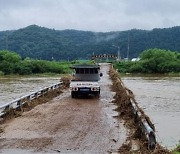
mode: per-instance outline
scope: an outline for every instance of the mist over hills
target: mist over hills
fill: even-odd
[[[128,35],[129,37],[129,57],[131,58],[138,57],[141,52],[147,49],[152,48],[157,48],[169,50],[174,51],[180,51],[180,26],[169,28],[157,29],[149,30],[140,30],[134,29],[127,31],[103,32],[80,31],[78,30],[56,30],[38,26],[36,25],[31,25],[29,26],[18,30],[8,31],[0,31],[0,50],[8,49],[9,50],[14,51],[21,55],[23,58],[28,57],[36,59],[56,60],[60,60],[89,59],[93,53],[98,54],[116,54],[118,50],[117,46],[121,47],[120,48],[120,54],[121,58],[127,58]]]

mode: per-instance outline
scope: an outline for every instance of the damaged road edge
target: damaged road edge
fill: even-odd
[[[157,143],[156,145],[156,140],[151,140],[153,144],[152,145],[147,142],[151,139],[150,137],[148,141],[147,131],[146,133],[145,128],[142,124],[145,118],[153,133],[155,130],[155,128],[150,119],[143,111],[138,105],[138,104],[135,99],[132,91],[125,87],[118,73],[111,66],[109,73],[111,79],[113,83],[112,89],[117,93],[114,97],[114,103],[118,106],[116,110],[119,113],[118,118],[122,119],[124,120],[124,124],[129,130],[129,134],[127,139],[125,143],[119,148],[119,152],[122,153],[132,153],[137,152],[150,154],[151,153],[155,153],[153,154],[160,153],[167,154],[172,153]],[[137,109],[141,115],[136,117],[135,116],[132,103],[135,103]]]

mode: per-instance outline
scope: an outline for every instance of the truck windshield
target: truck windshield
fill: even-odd
[[[98,74],[98,69],[94,68],[76,68],[76,74]]]
[[[75,71],[75,77],[74,75],[75,79],[75,80],[86,81],[98,81],[100,79],[99,76],[99,69],[97,68],[76,68]]]

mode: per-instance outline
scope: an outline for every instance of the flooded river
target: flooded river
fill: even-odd
[[[6,78],[1,77],[0,80],[0,105],[7,103],[13,100],[30,93],[38,90],[42,88],[44,88],[53,84],[58,83],[60,78],[56,77],[18,77],[12,78],[14,77]]]
[[[180,77],[122,77],[123,81],[128,88],[132,90],[135,95],[136,99],[139,104],[150,117],[155,125],[156,129],[157,139],[159,143],[170,149],[174,147],[179,143],[180,137],[180,81]],[[11,101],[22,96],[55,83],[58,83],[60,77],[34,77],[8,78],[4,78],[0,77],[0,105]]]
[[[140,106],[144,109],[145,113],[149,116],[155,125],[156,129],[157,139],[159,143],[166,147],[170,149],[174,148],[179,142],[180,140],[180,77],[122,77],[123,81],[126,86],[127,87],[132,90],[135,95],[135,97]]]

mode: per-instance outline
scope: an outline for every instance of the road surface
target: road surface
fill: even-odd
[[[91,97],[85,98],[80,98],[72,99],[70,95],[70,89],[66,90],[61,94],[57,97],[50,101],[44,104],[39,105],[30,111],[22,113],[23,115],[8,122],[0,126],[5,131],[0,134],[0,152],[5,153],[59,153],[57,152],[66,153],[107,153],[116,152],[121,145],[126,141],[127,132],[123,125],[122,121],[113,117],[119,114],[113,110],[117,107],[111,102],[113,99],[114,93],[112,92],[110,87],[112,83],[109,77],[108,72],[110,65],[106,64],[102,64],[101,69],[103,76],[100,81],[101,87],[101,94],[100,98]]]

